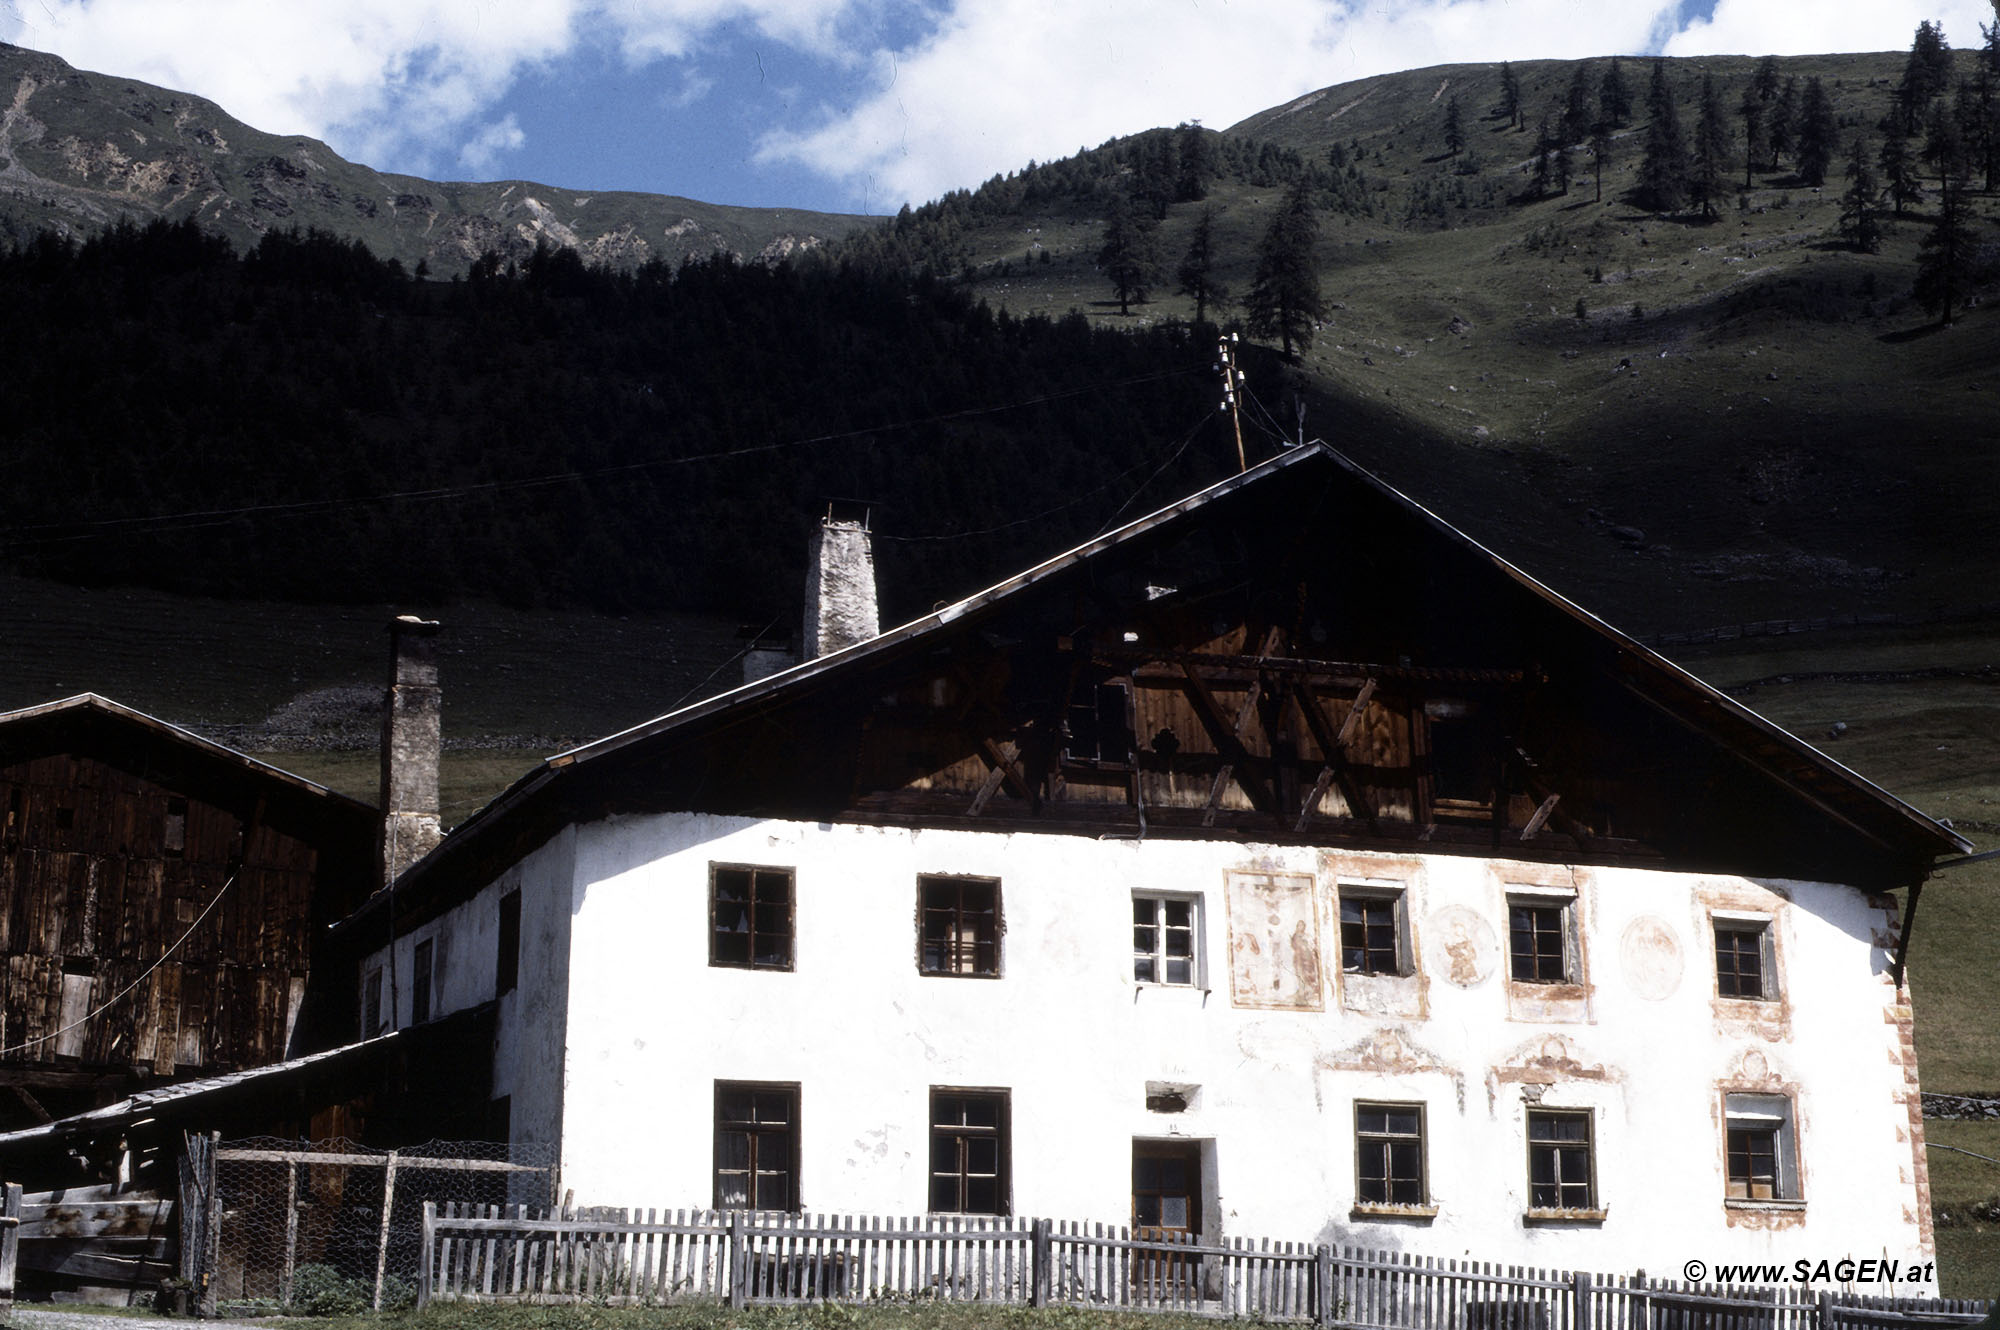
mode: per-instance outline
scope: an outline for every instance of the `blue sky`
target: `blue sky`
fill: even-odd
[[[1906,49],[1920,19],[1939,19],[1954,47],[1976,45],[1993,0],[1229,0],[0,0],[0,40],[52,52],[80,67],[197,93],[261,130],[321,137],[345,156],[387,170],[446,179],[523,178],[579,190],[643,190],[740,205],[883,212],[1120,134],[1193,119],[1218,128],[1327,84],[1431,64],[1631,54],[1753,54]]]

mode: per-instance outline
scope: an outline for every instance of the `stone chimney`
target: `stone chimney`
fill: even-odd
[[[837,520],[830,514],[823,520],[810,549],[804,627],[800,649],[801,661],[811,660],[877,636],[880,632],[871,541],[865,514],[860,520]]]
[[[437,623],[404,614],[390,622],[391,667],[381,752],[381,885],[387,887],[441,841],[439,786],[441,735],[441,701],[436,658]]]

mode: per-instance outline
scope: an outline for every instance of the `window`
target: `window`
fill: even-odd
[[[1133,899],[1133,977],[1135,982],[1177,986],[1195,986],[1200,981],[1196,950],[1199,911],[1197,898],[1136,895]]]
[[[1124,764],[1130,760],[1135,741],[1130,716],[1130,692],[1125,684],[1117,682],[1079,684],[1070,699],[1066,712],[1064,758],[1070,762]]]
[[[799,1089],[797,1085],[718,1082],[715,1087],[715,1161],[714,1208],[798,1211]]]
[[[1424,1205],[1427,1197],[1424,1151],[1424,1107],[1419,1104],[1356,1104],[1357,1202],[1366,1205]]]
[[[416,944],[414,952],[412,983],[412,1024],[422,1023],[430,1019],[432,990],[433,942],[427,939]]]
[[[1509,897],[1510,923],[1510,974],[1515,981],[1527,983],[1562,984],[1575,982],[1576,971],[1572,961],[1572,936],[1573,900],[1553,897]]]
[[[363,984],[363,1010],[361,1034],[365,1038],[373,1037],[383,1031],[383,971],[378,967],[368,971]]]
[[[170,796],[167,801],[163,827],[163,856],[169,858],[181,858],[185,855],[188,814],[187,799],[179,796]]]
[[[1714,922],[1717,987],[1718,995],[1725,998],[1770,999],[1776,996],[1775,969],[1769,920],[1733,919],[1716,918]]]
[[[1733,1094],[1725,1095],[1725,1129],[1726,1195],[1729,1199],[1756,1201],[1794,1201],[1802,1199],[1798,1176],[1793,1113],[1790,1099],[1783,1095]]]
[[[1499,736],[1492,714],[1472,700],[1459,698],[1429,698],[1423,705],[1430,759],[1432,811],[1437,816],[1466,818],[1491,816],[1496,783]]]
[[[1374,892],[1343,887],[1340,892],[1340,934],[1343,971],[1350,974],[1375,975],[1401,975],[1409,972],[1402,936],[1403,893]]]
[[[1529,1110],[1527,1114],[1530,1208],[1536,1210],[1590,1211],[1596,1208],[1591,1114],[1587,1111]]]
[[[496,996],[503,995],[514,990],[518,982],[519,964],[521,908],[520,893],[517,889],[504,894],[499,900],[498,933],[496,964]]]
[[[1006,1091],[970,1091],[934,1088],[931,1093],[931,1164],[930,1209],[935,1213],[1009,1214],[1010,1191],[1008,1177],[1009,1103]]]
[[[793,969],[793,875],[791,869],[719,865],[711,865],[711,965],[780,970]]]
[[[997,977],[1000,973],[1000,884],[993,879],[920,877],[920,969],[923,974]]]

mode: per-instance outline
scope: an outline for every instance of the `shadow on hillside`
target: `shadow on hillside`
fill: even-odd
[[[1897,345],[1915,342],[1949,330],[1956,325],[1939,321],[1934,321],[1913,328],[1903,329],[1881,334],[1878,340],[1886,344]]]

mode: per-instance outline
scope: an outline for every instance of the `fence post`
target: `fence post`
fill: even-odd
[[[1816,1330],[1832,1330],[1835,1318],[1834,1312],[1833,1297],[1830,1291],[1822,1290],[1818,1295],[1816,1303]]]
[[[421,1311],[427,1304],[431,1295],[434,1271],[433,1254],[436,1214],[435,1202],[429,1198],[423,1202],[422,1221],[422,1243],[416,1307]]]
[[[1572,1273],[1572,1285],[1573,1309],[1572,1330],[1593,1330],[1592,1281],[1590,1275],[1582,1270]]]
[[[1030,1301],[1032,1307],[1044,1307],[1048,1305],[1052,1281],[1051,1260],[1051,1222],[1046,1219],[1037,1219],[1032,1222]]]
[[[200,1277],[200,1301],[201,1315],[206,1318],[215,1318],[219,1293],[215,1278],[219,1260],[222,1214],[219,1191],[219,1130],[208,1134],[205,1156],[206,1169],[205,1190],[204,1236]]]
[[[1314,1251],[1314,1321],[1317,1326],[1330,1327],[1337,1318],[1334,1303],[1334,1282],[1331,1248],[1325,1244],[1318,1244]],[[1576,1330],[1589,1330],[1586,1326]]]
[[[4,1200],[0,1200],[0,1316],[11,1312],[14,1300],[18,1254],[19,1229],[22,1209],[22,1186],[17,1183],[7,1183],[4,1192]]]
[[[741,1231],[741,1211],[731,1211],[727,1223],[728,1279],[728,1305],[733,1309],[742,1309],[746,1303],[747,1254],[744,1249],[745,1238]]]
[[[382,1212],[378,1242],[378,1256],[371,1309],[380,1312],[386,1269],[386,1258],[389,1241],[398,1159],[398,1151],[392,1150],[387,1154]]]
[[[282,1305],[289,1307],[292,1300],[297,1244],[298,1204],[297,1191],[298,1167],[296,1159],[288,1159],[286,1165],[286,1235],[284,1256],[280,1282],[280,1300]]]

